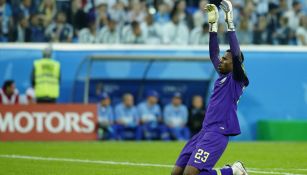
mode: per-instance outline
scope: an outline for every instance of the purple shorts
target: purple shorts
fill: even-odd
[[[186,144],[180,154],[176,162],[176,165],[183,168],[188,165],[196,168],[200,171],[205,170],[212,170],[215,165],[223,153],[228,143],[229,139],[229,137],[215,132],[206,132],[202,129],[201,131],[191,138]]]

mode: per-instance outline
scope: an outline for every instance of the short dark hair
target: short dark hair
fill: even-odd
[[[244,60],[244,57],[243,52],[240,51],[241,55],[240,58],[240,60],[243,64]],[[227,49],[226,52],[230,52],[231,54],[231,50],[229,49]]]
[[[2,88],[4,89],[2,90],[6,90],[6,88],[7,88],[14,84],[14,80],[6,80],[3,84]]]
[[[131,24],[132,28],[134,29],[138,27],[139,26],[139,22],[135,21],[132,21]]]

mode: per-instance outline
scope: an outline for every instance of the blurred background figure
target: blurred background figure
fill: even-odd
[[[11,5],[10,5],[5,1],[7,0],[0,0],[0,42],[7,42],[9,39],[9,34],[12,29],[13,25],[13,16],[12,12]]]
[[[43,58],[34,61],[32,74],[31,79],[33,87],[34,87],[36,99],[37,99],[37,103],[56,103],[57,98],[59,97],[60,81],[60,64],[59,62],[52,59],[52,52],[51,47],[49,47],[43,50]]]
[[[163,45],[164,44],[171,44],[184,45],[188,44],[189,38],[189,32],[188,28],[185,23],[180,22],[180,18],[179,17],[180,13],[176,11],[173,11],[170,16],[171,20],[171,21],[166,24],[165,25],[163,29],[162,38]]]
[[[202,26],[198,27],[196,27],[191,31],[190,44],[197,45],[204,45],[209,44],[209,25],[208,23],[204,23]]]
[[[30,29],[29,27],[30,33],[30,41],[33,42],[46,42],[45,33],[45,27],[44,16],[40,14],[36,13],[37,14],[33,14],[30,18]]]
[[[160,130],[159,123],[161,123],[162,119],[161,109],[159,105],[157,104],[159,96],[157,92],[152,90],[148,92],[147,93],[146,97],[147,99],[145,101],[140,103],[137,108],[138,108],[138,112],[140,117],[140,121],[142,129],[143,136],[146,140],[159,139],[160,135]]]
[[[142,30],[140,26],[140,23],[136,21],[134,21],[129,25],[124,27],[122,35],[122,42],[128,44],[144,44],[145,42],[145,38]]]
[[[166,127],[163,132],[163,136],[162,136],[164,140],[168,140],[172,138],[176,140],[185,140],[189,139],[190,135],[189,129],[187,127],[188,116],[188,112],[187,107],[183,104],[182,103],[182,97],[181,93],[177,92],[173,94],[173,97],[171,103],[165,106],[163,114],[164,125],[165,123]],[[165,133],[165,132],[169,133],[167,137]]]
[[[58,12],[57,16],[56,14],[56,18],[55,22],[54,22],[47,27],[46,32],[45,34],[48,41],[55,42],[71,42],[73,37],[73,30],[72,26],[68,23],[67,22],[66,14],[63,12]]]
[[[108,20],[107,25],[102,28],[99,32],[97,40],[98,43],[111,44],[118,44],[120,41],[119,28],[117,26],[117,21],[115,21],[115,19],[110,16],[108,16]]]
[[[15,88],[15,84],[13,80],[8,80],[4,82],[2,86],[2,89],[0,89],[0,104],[7,105],[19,104],[19,93],[17,89]]]
[[[35,93],[34,89],[31,87],[30,87],[26,90],[25,97],[26,95],[27,104],[36,104],[36,100]]]
[[[300,24],[298,28],[296,30],[296,38],[298,45],[305,45],[306,47],[307,43],[307,16],[302,16],[300,19]]]
[[[191,137],[192,136],[200,131],[202,127],[202,123],[205,117],[205,112],[206,112],[204,103],[202,97],[198,95],[194,96],[193,95],[192,103],[191,107],[189,109],[189,113],[188,122],[187,126],[189,127],[191,133]]]
[[[144,39],[145,37],[146,44],[160,44],[161,42],[161,27],[163,26],[155,22],[153,18],[153,15],[149,13],[148,12],[144,22],[141,24],[141,28],[144,34]]]
[[[127,93],[123,95],[122,102],[115,107],[115,122],[116,126],[117,139],[121,140],[122,139],[131,139],[140,140],[142,136],[141,129],[139,125],[139,118],[138,114],[137,109],[134,105],[134,98],[131,93]]]
[[[107,21],[108,11],[108,1],[106,0],[95,0],[95,8],[93,12],[90,12],[90,16],[91,15],[92,15],[91,13],[94,13],[96,21],[96,26],[97,30],[99,30],[106,25],[108,20]]]
[[[113,109],[111,105],[111,101],[110,97],[107,93],[103,92],[99,97],[98,110],[98,139],[102,140],[103,139],[115,139],[116,137],[115,128],[113,127],[114,121],[114,116]]]
[[[12,32],[12,37],[11,41],[16,42],[30,42],[31,36],[29,25],[29,23],[26,17],[22,15],[21,14],[18,18],[18,22],[13,31]]]
[[[42,0],[40,5],[39,8],[39,13],[43,15],[44,19],[44,25],[45,27],[49,25],[55,17],[57,13],[56,2],[56,0]]]
[[[80,30],[78,34],[79,36],[79,43],[95,43],[97,42],[98,32],[96,26],[96,21],[94,16],[89,16],[88,18],[87,27],[84,28]]]
[[[200,0],[199,2],[198,9],[194,12],[193,17],[193,25],[194,29],[197,28],[201,28],[206,21],[204,20],[207,19],[207,13],[203,13],[205,12],[203,10],[206,5],[207,5],[208,1],[206,0]]]

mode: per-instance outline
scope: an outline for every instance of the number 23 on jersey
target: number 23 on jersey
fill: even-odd
[[[205,163],[210,154],[210,153],[203,151],[205,150],[199,149],[198,150],[196,154],[195,153],[195,158],[202,161],[204,163]]]

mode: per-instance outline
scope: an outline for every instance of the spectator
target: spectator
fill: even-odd
[[[98,34],[95,21],[95,17],[94,19],[93,17],[88,20],[88,27],[81,29],[79,33],[79,43],[96,43],[97,41]]]
[[[44,19],[44,26],[48,26],[52,21],[57,13],[56,2],[56,0],[42,0],[40,5],[39,7],[39,11],[42,15],[43,13]]]
[[[301,3],[299,2],[300,1],[294,0],[292,4],[292,9],[291,9],[284,14],[288,19],[288,25],[291,29],[291,30],[295,31],[299,26],[299,21],[301,16],[303,16]]]
[[[191,132],[191,135],[193,135],[197,133],[201,130],[202,126],[202,123],[205,117],[205,108],[203,103],[203,99],[201,96],[197,95],[195,97],[194,95],[192,101],[192,105],[189,109],[189,115],[188,122],[187,126],[188,126]]]
[[[95,15],[93,14],[87,15],[87,14],[84,9],[85,3],[83,6],[82,0],[72,0],[71,3],[71,19],[73,28],[75,33],[73,34],[76,36],[80,35],[79,34],[79,30],[80,30],[87,27],[88,21],[89,20],[88,16],[92,15],[95,20]],[[91,17],[90,19],[92,19]]]
[[[186,106],[182,104],[182,98],[180,93],[176,92],[173,96],[171,104],[168,104],[165,108],[163,113],[164,117],[164,122],[167,128],[165,128],[163,133],[168,132],[170,133],[172,138],[176,140],[186,140],[189,138],[190,134],[188,129],[186,126],[188,119],[188,111]],[[169,140],[169,137],[164,136],[163,139],[165,140]]]
[[[179,18],[179,13],[175,11],[174,10],[171,14],[171,21],[167,23],[164,27],[162,35],[162,40],[163,44],[171,44],[184,45],[188,44],[189,35],[189,31],[186,25],[182,23],[180,23]]]
[[[31,87],[29,87],[26,91],[25,95],[26,97],[27,104],[36,104],[36,100],[35,93],[34,89]]]
[[[18,3],[20,4],[16,6],[14,12],[14,16],[18,18],[18,17],[23,16],[28,20],[30,18],[31,14],[35,12],[34,10],[36,9],[32,8],[32,0],[21,0],[21,3]]]
[[[289,10],[287,0],[279,0],[279,2],[277,12],[277,13],[279,19],[282,15],[283,17],[283,14]]]
[[[31,31],[29,25],[29,23],[26,17],[21,15],[18,19],[18,22],[13,32],[12,31],[12,36],[11,41],[18,42],[30,42],[31,38]]]
[[[267,17],[267,33],[268,31],[269,35],[267,35],[266,43],[269,44],[274,44],[276,33],[278,25],[277,11],[278,7],[277,5],[273,3],[269,3],[269,11]]]
[[[101,139],[115,139],[116,137],[115,128],[113,127],[114,121],[114,115],[113,110],[111,106],[111,100],[108,94],[104,92],[99,97],[100,101],[98,105],[98,138]]]
[[[306,47],[307,43],[307,16],[302,16],[300,19],[300,24],[296,31],[296,38],[298,45],[305,45]]]
[[[66,22],[66,14],[63,12],[59,12],[56,16],[56,21],[48,26],[45,33],[46,37],[49,41],[56,42],[70,42],[72,41],[73,33],[73,29],[71,25]]]
[[[283,15],[280,19],[280,27],[277,29],[275,39],[276,37],[276,44],[284,45],[288,45],[290,43],[290,39],[294,37],[292,37],[292,32],[289,26],[288,25],[288,18],[284,16]]]
[[[99,30],[106,25],[108,21],[107,16],[108,18],[108,7],[107,0],[95,0],[95,10],[94,15],[95,13],[96,24],[97,30]],[[90,16],[91,14],[92,13],[94,12],[90,12]]]
[[[162,2],[158,4],[158,10],[156,14],[155,12],[154,18],[156,23],[157,23],[163,26],[165,24],[170,21],[170,19],[169,6],[164,2]]]
[[[120,30],[121,30],[123,26],[126,21],[127,15],[127,13],[125,9],[127,8],[128,4],[129,3],[125,0],[117,0],[112,6],[110,10],[109,9],[109,14],[112,18],[113,20],[117,22],[117,25]]]
[[[197,45],[204,45],[209,44],[209,25],[208,23],[204,23],[201,27],[197,27],[195,28],[191,31],[190,44]]]
[[[123,29],[122,39],[122,43],[131,44],[144,44],[145,42],[145,38],[139,23],[137,21],[133,21],[130,26],[125,26]]]
[[[159,124],[162,120],[162,116],[160,106],[157,104],[158,100],[158,93],[155,91],[149,91],[147,94],[147,100],[139,104],[137,108],[138,108],[139,115],[140,117],[140,121],[142,125],[142,133],[144,133],[144,137],[146,140],[150,140],[155,138],[159,138],[160,130]]]
[[[204,16],[208,14],[203,12],[203,8],[208,4],[208,0],[200,0],[199,3],[198,9],[197,10],[193,15],[193,22],[194,28],[196,28],[200,29],[203,25],[205,23],[205,19],[207,19],[207,16]]]
[[[132,95],[133,94],[128,93],[123,95],[123,102],[119,104],[115,107],[115,119],[117,138],[120,139],[133,138],[137,140],[140,140],[142,136],[141,129],[139,125],[139,118],[136,107],[134,105],[134,99]]]
[[[7,42],[9,38],[9,34],[12,28],[13,24],[12,10],[10,5],[7,2],[6,4],[6,0],[0,0],[0,42]]]
[[[38,14],[33,14],[30,19],[31,24],[30,27],[30,41],[33,42],[44,42],[46,41],[45,36],[44,17],[42,15]]]
[[[188,13],[187,14],[186,7],[186,1],[184,0],[179,0],[175,2],[174,6],[173,11],[177,13],[179,21],[179,23],[181,23],[186,26],[190,29],[194,28],[193,27],[193,20],[192,16]]]
[[[99,32],[97,40],[98,43],[111,44],[116,44],[120,42],[119,33],[117,26],[117,22],[112,18],[109,15],[107,25],[102,28]]]
[[[15,87],[15,84],[13,80],[9,80],[5,81],[2,87],[2,89],[0,89],[0,104],[8,105],[17,104],[19,103],[19,95],[18,91]]]
[[[267,23],[266,20],[265,16],[261,16],[259,17],[254,29],[253,34],[253,44],[265,44],[266,42],[266,40],[268,33],[266,30]]]
[[[238,40],[239,40],[241,44],[251,44],[252,42],[252,38],[253,34],[249,28],[249,20],[248,16],[247,16],[243,14],[241,17],[241,19],[239,25],[237,34],[238,38]]]
[[[152,16],[149,12],[148,14],[147,12],[146,21],[141,24],[141,28],[144,34],[144,39],[145,37],[146,44],[160,44],[161,42],[161,25],[157,23],[154,22],[153,15]]]
[[[59,97],[60,81],[60,63],[56,61],[51,59],[51,48],[46,48],[43,52],[43,58],[40,59],[35,61],[34,64],[31,78],[32,82],[32,84],[35,90],[35,94],[37,101],[37,103],[55,103],[58,97]]]
[[[146,10],[145,1],[136,0],[132,0],[130,5],[130,10],[127,15],[127,21],[131,23],[135,21],[139,23],[141,23],[145,21],[146,14]]]

